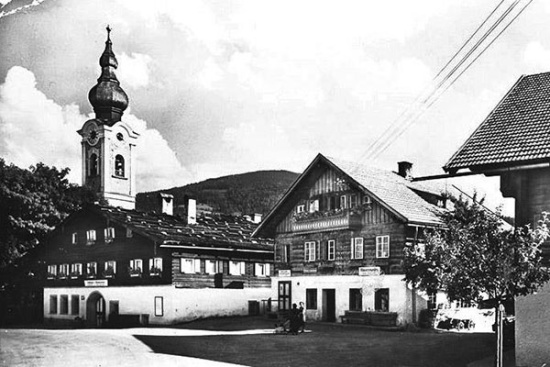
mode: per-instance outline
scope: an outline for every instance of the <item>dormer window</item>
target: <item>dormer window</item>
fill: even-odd
[[[120,154],[115,156],[115,175],[119,177],[125,177],[125,166],[124,157]]]
[[[305,205],[301,204],[302,205],[298,205],[296,208],[296,213],[301,213],[305,211]]]
[[[309,212],[311,213],[319,211],[319,200],[317,199],[315,200],[311,200],[309,203]]]

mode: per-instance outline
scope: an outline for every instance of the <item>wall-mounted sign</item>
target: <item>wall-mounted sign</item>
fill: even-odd
[[[359,267],[359,275],[362,276],[376,276],[380,275],[381,271],[380,272],[380,267],[374,266],[371,266],[367,267]]]
[[[278,270],[278,276],[281,277],[290,277],[291,275],[291,270]]]
[[[317,268],[304,268],[304,271],[302,272],[307,273],[317,273]]]
[[[96,280],[85,280],[84,282],[84,286],[87,287],[107,287],[108,285],[108,280],[106,279],[98,279]]]

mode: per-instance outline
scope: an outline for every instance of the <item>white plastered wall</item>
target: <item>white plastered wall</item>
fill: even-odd
[[[306,319],[311,320],[322,320],[323,294],[323,289],[335,289],[336,317],[339,323],[338,316],[344,315],[346,310],[349,310],[349,289],[358,288],[362,289],[363,297],[362,301],[363,311],[374,310],[374,296],[376,288],[389,288],[389,311],[398,313],[397,325],[403,325],[413,322],[413,296],[416,300],[416,320],[418,320],[419,311],[427,307],[427,300],[419,295],[414,296],[414,292],[409,288],[403,280],[403,275],[360,276],[354,275],[346,276],[303,276],[281,277],[272,277],[272,292],[273,306],[277,307],[279,281],[291,281],[291,303],[306,302],[306,289],[317,289],[317,310],[306,309]]]
[[[242,315],[248,315],[249,300],[260,301],[268,298],[271,292],[270,288],[221,289],[211,288],[198,289],[176,288],[170,285],[162,286],[110,287],[47,288],[44,289],[44,319],[50,319],[71,321],[78,317],[86,320],[86,301],[92,292],[99,292],[105,300],[106,307],[105,314],[109,315],[109,301],[119,301],[119,314],[149,314],[149,324],[170,324],[204,317]],[[58,304],[61,295],[67,295],[69,299],[69,314],[61,315],[59,305],[56,314],[50,314],[50,295],[57,295]],[[79,295],[79,315],[71,314],[71,295]],[[155,316],[155,297],[162,297],[163,305],[163,316]]]

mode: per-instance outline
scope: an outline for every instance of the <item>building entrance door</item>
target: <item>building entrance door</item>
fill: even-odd
[[[278,309],[282,311],[285,310],[290,310],[291,306],[291,282],[289,281],[279,281],[278,286]]]
[[[335,289],[323,289],[323,299],[322,317],[324,321],[335,322],[336,320]]]
[[[86,323],[88,327],[97,328],[104,326],[105,320],[105,300],[101,294],[96,291],[91,294],[88,298],[86,304]]]

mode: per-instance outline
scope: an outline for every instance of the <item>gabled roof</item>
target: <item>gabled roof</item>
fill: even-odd
[[[356,163],[326,157],[319,153],[317,156],[301,175],[297,179],[256,230],[252,236],[272,234],[278,223],[283,220],[299,199],[297,193],[299,186],[310,184],[308,177],[314,168],[322,164],[335,170],[351,181],[366,193],[371,195],[374,199],[404,222],[423,225],[440,225],[441,221],[438,215],[441,209],[429,203],[420,197],[415,191],[425,192],[442,196],[444,192],[436,186],[425,182],[412,182],[393,172],[366,166]]]
[[[251,239],[251,234],[257,225],[243,218],[219,214],[197,216],[197,224],[186,224],[180,217],[163,214],[138,212],[133,210],[94,205],[90,209],[114,223],[118,224],[152,240],[164,246],[172,248],[194,248],[252,252],[273,252],[272,242],[262,239]]]
[[[454,172],[463,168],[468,168],[474,171],[480,171],[498,168],[546,162],[550,161],[550,72],[545,73],[522,76],[460,149],[455,153],[444,167],[446,171]]]

